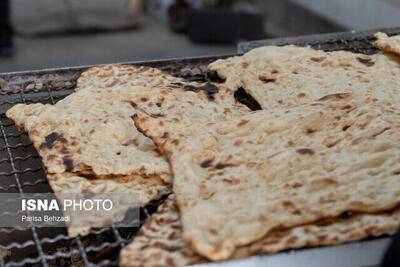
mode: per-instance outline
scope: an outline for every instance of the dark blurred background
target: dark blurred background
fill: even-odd
[[[8,0],[0,0],[0,72],[6,72],[56,67],[94,64],[205,55],[228,54],[235,52],[237,43],[241,41],[350,30],[364,30],[400,26],[400,0]]]

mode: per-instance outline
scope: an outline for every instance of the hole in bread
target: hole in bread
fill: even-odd
[[[247,94],[245,90],[241,87],[235,92],[234,96],[237,101],[245,105],[254,111],[255,110],[260,110],[262,109],[260,105],[251,95]]]
[[[219,76],[216,71],[207,71],[206,73],[206,77],[207,81],[217,83],[223,83],[225,80],[219,77]]]

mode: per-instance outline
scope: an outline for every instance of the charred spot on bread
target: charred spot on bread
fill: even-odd
[[[272,83],[276,81],[276,79],[263,77],[259,77],[259,80],[265,83]]]
[[[366,59],[359,57],[357,57],[357,60],[361,63],[369,67],[373,66],[375,64],[372,60],[371,62],[371,59]]]
[[[54,132],[45,137],[45,142],[44,142],[40,145],[40,149],[48,148],[49,149],[53,148],[55,142],[59,142],[63,144],[67,143],[67,140],[62,136],[63,135],[56,132]]]
[[[219,91],[218,87],[210,83],[206,83],[208,84],[202,86],[196,87],[192,85],[187,85],[182,88],[186,91],[194,91],[192,92],[202,91],[206,94],[207,98],[211,101],[215,99],[215,94]]]

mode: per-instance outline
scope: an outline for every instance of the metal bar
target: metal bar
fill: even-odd
[[[17,262],[11,261],[12,262],[7,262],[6,267],[13,267],[26,266],[30,266],[39,262],[40,262],[41,258],[40,255],[39,257],[33,258],[26,258],[21,261]]]
[[[10,149],[13,149],[23,147],[27,147],[31,146],[31,143],[26,144],[20,143],[12,146],[10,146]],[[0,151],[3,151],[7,149],[4,147],[0,149]]]
[[[28,135],[24,132],[19,132],[21,133],[13,134],[12,133],[8,134],[8,138],[9,137],[17,138],[23,135]],[[4,137],[0,137],[2,140],[3,138]]]
[[[45,86],[47,90],[49,96],[52,104],[54,105],[55,103],[54,99],[51,92],[48,84],[46,82]]]
[[[120,246],[120,243],[118,241],[112,242],[106,241],[101,244],[102,245],[96,246],[88,246],[86,249],[86,251],[91,252],[99,252],[107,248],[114,247],[114,248]]]
[[[20,97],[23,103],[26,104],[28,103],[26,103],[26,99],[24,93],[25,92],[23,92],[25,87],[24,87],[20,89]]]
[[[26,170],[19,170],[8,172],[0,172],[0,176],[9,176],[15,174],[21,174],[29,172],[37,172],[43,169],[42,168],[42,167],[36,169],[28,168],[24,169]]]
[[[98,266],[117,266],[118,264],[118,260],[111,261],[111,260],[106,259],[101,262],[96,265]]]
[[[41,157],[37,155],[29,155],[25,157],[14,157],[14,161],[16,162],[17,161],[25,161],[29,159],[37,159]],[[0,164],[6,162],[10,162],[9,158],[4,158],[0,159]]]
[[[34,241],[30,240],[27,241],[21,244],[16,242],[13,242],[9,244],[6,246],[0,246],[0,249],[7,250],[9,250],[15,248],[22,248],[34,245],[35,244]]]
[[[31,186],[29,187],[35,186],[42,183],[42,184],[46,184],[48,182],[44,180],[37,180],[34,182],[26,182],[21,184],[22,187],[24,187]],[[16,184],[12,184],[12,185],[5,187],[0,186],[0,193],[9,191],[9,190],[14,188],[18,188]]]
[[[13,122],[8,124],[3,124],[4,127],[9,127],[15,124]],[[4,137],[3,138],[4,140]]]
[[[82,258],[83,261],[85,266],[87,266],[91,265],[88,260],[88,259],[87,255],[80,238],[81,237],[77,236],[76,239],[79,250],[81,254]]]
[[[119,233],[115,226],[115,224],[113,224],[111,225],[113,233],[116,238],[118,243],[119,243],[121,247],[124,247],[125,246],[125,242],[124,240]]]
[[[150,217],[151,216],[146,208],[143,208],[144,212],[146,216],[146,219]]]

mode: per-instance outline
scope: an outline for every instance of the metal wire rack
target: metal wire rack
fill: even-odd
[[[78,76],[88,67],[81,67],[14,73],[0,74],[0,193],[18,193],[22,196],[27,193],[52,192],[47,182],[40,158],[29,139],[27,133],[18,131],[13,122],[6,117],[5,113],[9,108],[18,103],[30,104],[35,103],[46,103],[53,104],[73,92]],[[33,225],[28,228],[0,228],[0,266],[68,266],[72,265],[97,266],[114,266],[118,265],[119,250],[128,243],[135,235],[139,228],[119,228],[114,225],[106,228],[92,230],[88,236],[72,238],[68,237],[65,228],[52,228],[38,227]],[[209,74],[206,70],[207,64],[223,56],[144,62],[135,62],[130,64],[145,65],[160,68],[167,73],[193,81],[215,80],[215,76]],[[370,43],[372,33],[360,34],[353,38],[347,34],[340,33],[334,36],[313,36],[309,38],[290,39],[289,42],[300,45],[309,45],[313,47],[331,51],[341,49],[361,51],[368,54],[376,52]],[[156,209],[163,199],[151,203],[140,211],[141,224],[145,221]],[[250,103],[249,98],[243,91],[235,95],[240,101]],[[282,40],[279,44],[286,43]]]
[[[18,103],[30,104],[35,103],[46,103],[53,104],[72,93],[76,84],[76,80],[85,68],[72,68],[68,69],[18,73],[0,75],[0,193],[19,193],[22,197],[25,193],[52,192],[45,175],[40,158],[29,139],[28,133],[18,131],[13,122],[5,116],[6,110]],[[0,266],[19,266],[32,265],[37,266],[68,266],[72,265],[97,266],[117,266],[119,250],[128,243],[135,234],[139,228],[118,228],[114,225],[106,228],[92,230],[88,236],[72,238],[68,237],[65,228],[54,228],[31,226],[28,230],[19,227],[11,228],[0,228],[0,249],[2,256],[0,260]],[[195,60],[198,64],[179,64],[175,61],[144,63],[142,65],[160,66],[166,72],[192,80],[205,80],[205,67],[212,59],[204,58]],[[141,224],[145,221],[163,200],[163,199],[151,203],[140,211]],[[177,69],[178,64],[181,68]]]

